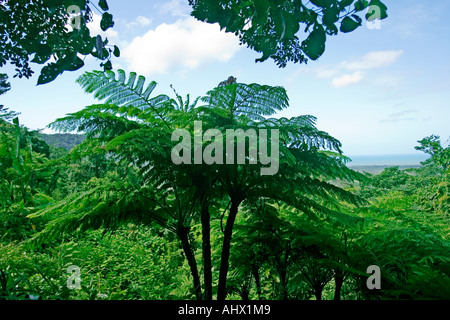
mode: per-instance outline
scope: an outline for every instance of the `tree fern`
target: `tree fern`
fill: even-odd
[[[288,97],[283,87],[274,87],[265,85],[255,84],[234,83],[223,86],[219,86],[208,92],[201,100],[206,103],[209,108],[214,108],[216,107],[227,110],[228,116],[237,117],[243,115],[253,120],[264,120],[264,116],[269,116],[288,107]]]
[[[78,81],[87,92],[93,93],[96,98],[105,100],[106,104],[90,106],[55,122],[54,128],[75,129],[87,132],[91,141],[94,137],[105,142],[100,147],[114,158],[119,165],[136,167],[141,177],[139,185],[127,186],[119,183],[101,182],[91,189],[67,199],[65,204],[57,204],[51,209],[42,209],[40,215],[53,214],[63,210],[64,215],[53,220],[42,234],[55,234],[88,228],[112,225],[145,212],[147,219],[152,219],[176,232],[179,236],[193,275],[198,296],[198,278],[193,251],[188,239],[189,229],[193,220],[201,217],[202,225],[204,258],[208,257],[209,210],[214,202],[230,201],[230,209],[227,216],[222,254],[218,295],[224,299],[229,249],[235,219],[243,202],[271,199],[280,203],[283,208],[295,209],[298,215],[303,213],[314,219],[322,219],[332,214],[337,215],[340,202],[347,202],[354,205],[360,203],[360,199],[332,183],[334,179],[351,180],[357,178],[344,164],[340,142],[315,127],[315,118],[311,116],[275,119],[267,117],[288,106],[288,99],[284,88],[252,84],[231,84],[213,89],[202,100],[205,105],[197,106],[198,98],[191,104],[188,96],[184,102],[175,90],[176,100],[163,95],[153,100],[148,99],[156,83],[151,83],[144,92],[144,78],[131,73],[127,82],[123,71],[118,71],[118,79],[113,72],[104,73],[96,72],[84,74]],[[262,176],[258,173],[263,164],[249,165],[175,165],[171,160],[171,151],[175,144],[171,139],[172,128],[184,128],[192,130],[194,120],[201,120],[204,128],[215,128],[224,132],[228,129],[276,129],[280,131],[280,170],[276,176]],[[205,283],[211,298],[212,281]],[[208,270],[212,265],[204,265]]]
[[[138,108],[142,110],[151,109],[157,117],[163,120],[165,115],[171,108],[171,104],[167,103],[170,98],[166,95],[162,94],[152,98],[150,97],[157,84],[155,81],[151,81],[145,88],[145,76],[138,76],[133,71],[129,75],[127,82],[125,72],[120,69],[117,72],[117,80],[116,75],[113,71],[102,72],[98,71],[88,72],[79,77],[77,81],[86,92],[94,94],[95,99],[103,100],[107,104],[114,104],[119,106],[132,107]]]

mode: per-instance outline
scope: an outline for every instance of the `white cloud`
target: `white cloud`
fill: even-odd
[[[231,59],[240,48],[238,40],[233,34],[228,34],[220,30],[218,24],[209,24],[198,21],[191,17],[169,24],[164,23],[153,29],[148,31],[145,35],[134,38],[129,45],[122,50],[122,55],[129,64],[129,69],[142,74],[147,75],[151,73],[165,73],[175,71],[182,71],[195,69],[210,63],[219,62],[225,62]]]
[[[403,50],[388,50],[384,51],[376,51],[370,52],[359,58],[347,61],[343,61],[333,66],[321,66],[311,70],[317,78],[331,81],[331,86],[337,88],[341,88],[360,83],[367,79],[366,75],[368,71],[387,67],[395,63],[400,58],[403,53]],[[400,79],[390,76],[379,76],[375,80],[372,76],[373,83],[376,85],[390,85],[394,87],[398,87]],[[296,73],[291,77],[294,78],[300,74]],[[292,79],[288,79],[290,82]]]
[[[332,82],[331,83],[333,87],[337,88],[344,87],[362,82],[364,80],[364,76],[362,72],[358,71],[355,72],[351,74],[348,74],[344,75],[333,78]]]
[[[345,61],[340,64],[339,68],[351,71],[367,70],[385,67],[390,65],[397,61],[399,57],[403,54],[403,50],[391,50],[389,51],[377,51],[371,52],[367,54],[360,59],[353,61]]]
[[[138,27],[147,27],[151,25],[153,20],[143,16],[138,16],[135,20],[131,22],[126,25],[127,29],[130,29]]]

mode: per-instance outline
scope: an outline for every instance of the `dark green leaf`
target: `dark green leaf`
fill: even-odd
[[[368,7],[369,3],[369,1],[365,0],[358,0],[355,4],[355,11],[358,12],[362,11],[363,10]]]
[[[109,60],[104,64],[103,65],[104,71],[107,71],[112,70],[112,64],[110,60]]]
[[[262,62],[266,60],[272,55],[276,52],[276,39],[273,37],[271,38],[263,36],[259,36],[261,37],[255,37],[254,48],[256,51],[264,53],[262,57],[258,59],[255,60],[258,62]]]
[[[339,16],[340,10],[338,7],[339,6],[330,6],[330,7],[323,10],[323,24],[326,26],[330,26],[332,25],[339,20]]]
[[[342,22],[340,27],[340,31],[344,33],[352,32],[353,31],[358,28],[361,24],[360,22],[355,21],[351,18],[349,17],[345,17]]]
[[[319,7],[325,8],[326,7],[329,5],[330,1],[326,0],[310,0],[310,2]]]
[[[74,46],[74,50],[75,50],[80,53],[80,54],[85,55],[91,54],[96,45],[96,37],[91,37],[90,34],[89,29],[85,27],[82,27],[78,32],[77,30],[78,33],[75,38]]]
[[[106,12],[104,14],[103,12],[102,18],[100,24],[101,29],[104,31],[105,31],[111,27],[115,26],[114,25],[113,16],[110,14]]]
[[[325,50],[326,34],[322,26],[315,28],[315,30],[311,32],[307,39],[302,42],[302,49],[305,54],[312,60],[316,60],[323,54]]]
[[[75,71],[79,69],[84,66],[84,61],[75,54],[71,55],[70,55],[63,59],[58,60],[58,64],[62,70],[69,71]]]
[[[32,62],[40,64],[42,64],[49,60],[51,56],[52,52],[52,50],[48,45],[44,44],[45,45],[40,45],[36,51],[34,58],[32,61]]]
[[[120,57],[120,51],[119,49],[115,44],[113,52],[114,56],[119,57]]]
[[[386,18],[387,18],[387,7],[379,0],[372,0],[369,5],[367,14],[366,15],[366,20],[368,21],[372,21],[376,19],[382,20]]]
[[[339,6],[342,8],[344,8],[350,5],[355,1],[353,0],[343,0],[339,2]]]
[[[259,1],[255,1],[254,3],[256,14],[253,18],[252,20],[252,24],[254,24],[254,27],[257,28],[266,24],[269,16],[269,10],[270,4],[268,0],[261,0]]]
[[[336,25],[334,24],[330,25],[332,26],[327,26],[326,30],[326,34],[331,36],[334,35],[338,34],[338,29]]]
[[[105,11],[108,11],[109,9],[108,5],[106,0],[100,0],[99,3],[98,2],[100,8]]]
[[[41,71],[41,73],[38,79],[38,85],[45,84],[50,82],[54,80],[61,72],[60,68],[59,67],[56,63],[49,63],[49,64],[43,67]]]
[[[224,12],[221,7],[217,0],[205,0],[202,4],[202,6],[198,6],[192,11],[191,15],[202,21],[208,21],[208,23],[215,23],[223,20]],[[222,29],[226,25],[220,24]]]

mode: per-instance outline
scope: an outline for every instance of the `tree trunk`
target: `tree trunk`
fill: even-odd
[[[344,281],[344,276],[340,272],[335,274],[335,287],[334,300],[340,300],[341,293],[341,289]]]
[[[261,300],[261,286],[259,272],[257,267],[255,266],[253,266],[252,269],[252,273],[255,280],[255,282],[257,290],[258,300]]]
[[[225,300],[227,294],[226,289],[226,285],[229,262],[230,248],[233,229],[234,224],[240,202],[231,200],[232,202],[224,233],[224,236],[222,249],[220,270],[217,296],[217,300],[221,301]]]
[[[188,262],[193,278],[194,289],[197,300],[201,300],[202,298],[200,279],[194,253],[193,253],[188,237],[188,228],[181,225],[182,226],[178,226],[178,235],[181,241],[184,253]]]
[[[250,291],[246,289],[244,289],[241,293],[241,299],[244,301],[249,301],[249,295]]]
[[[315,288],[314,289],[314,293],[317,301],[318,300],[322,300],[322,295],[323,287],[317,287]]]
[[[286,247],[284,257],[282,262],[280,262],[280,277],[282,288],[282,300],[288,300],[287,283],[287,274],[288,262],[290,251],[290,247],[289,242]]]
[[[280,280],[282,292],[281,293],[281,299],[285,301],[288,300],[287,285],[287,278],[286,280],[287,275],[287,271],[284,267],[283,269],[280,273]]]
[[[202,202],[201,216],[202,230],[202,249],[203,253],[204,273],[204,290],[205,300],[212,300],[212,267],[211,254],[210,231],[210,215],[206,198],[204,198]]]

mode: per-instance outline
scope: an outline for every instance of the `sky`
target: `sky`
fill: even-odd
[[[349,156],[372,155],[421,154],[414,148],[422,138],[433,134],[441,136],[443,143],[447,142],[450,136],[450,26],[447,21],[450,4],[448,0],[425,1],[421,0],[385,0],[389,17],[376,24],[364,24],[354,32],[328,37],[324,55],[316,61],[310,61],[306,64],[290,64],[280,70],[271,59],[261,63],[254,62],[261,55],[241,45],[236,37],[221,30],[218,25],[200,22],[191,17],[187,0],[108,0],[109,12],[114,16],[115,26],[104,33],[99,27],[100,15],[95,11],[94,21],[90,24],[91,34],[104,34],[111,44],[117,44],[121,51],[121,58],[113,58],[113,67],[146,76],[147,81],[155,81],[159,84],[154,94],[164,93],[173,96],[172,85],[182,97],[189,95],[193,98],[202,95],[230,76],[236,77],[238,82],[253,83],[285,87],[289,96],[290,107],[275,117],[291,117],[308,114],[317,116],[317,127],[341,141],[344,153]],[[12,89],[0,97],[0,103],[20,114],[20,123],[32,129],[43,129],[48,132],[47,125],[58,118],[92,104],[98,103],[91,94],[86,94],[75,81],[83,72],[101,69],[94,57],[87,57],[83,68],[76,72],[66,72],[51,83],[40,86],[36,85],[40,66],[32,67],[36,72],[32,79],[12,79],[14,72],[11,67],[4,67],[0,71],[9,75]]]

